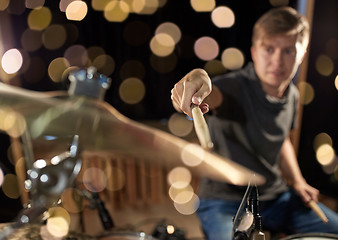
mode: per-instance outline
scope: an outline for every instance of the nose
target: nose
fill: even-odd
[[[279,67],[283,65],[283,56],[282,51],[278,49],[279,50],[275,50],[272,56],[272,63],[275,65],[273,66],[277,66]]]

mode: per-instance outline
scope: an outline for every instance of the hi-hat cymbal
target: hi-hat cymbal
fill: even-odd
[[[0,128],[9,131],[4,124],[7,120],[1,116],[14,116],[16,128],[20,130],[20,134],[28,134],[32,143],[35,156],[43,157],[53,151],[59,153],[68,148],[67,144],[74,135],[79,135],[79,146],[82,151],[94,152],[103,154],[108,153],[125,155],[148,160],[153,163],[162,164],[183,165],[203,176],[237,185],[247,185],[249,181],[259,185],[265,182],[264,177],[230,160],[205,150],[198,145],[190,143],[163,131],[143,125],[124,116],[106,102],[81,96],[69,96],[65,94],[50,94],[26,90],[0,83]],[[47,139],[53,137],[55,140],[49,149]]]

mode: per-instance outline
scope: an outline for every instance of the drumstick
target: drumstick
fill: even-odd
[[[325,214],[324,213],[317,204],[314,200],[311,200],[309,203],[309,205],[311,208],[324,223],[328,223],[328,220]]]
[[[192,104],[192,110],[193,120],[195,128],[196,133],[202,147],[207,150],[211,150],[213,147],[213,143],[212,143],[208,127],[202,112],[198,105]]]

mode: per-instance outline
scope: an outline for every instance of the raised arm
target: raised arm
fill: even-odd
[[[174,87],[171,91],[171,97],[174,108],[179,112],[183,112],[192,118],[191,105],[194,104],[199,105],[203,113],[205,113],[219,105],[221,101],[221,94],[217,87],[212,85],[211,80],[208,75],[206,71],[202,69],[194,69],[183,77],[180,81],[176,83]]]

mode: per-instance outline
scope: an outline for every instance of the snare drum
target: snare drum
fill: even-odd
[[[303,234],[299,234],[291,235],[287,237],[280,239],[281,240],[338,240],[338,235],[334,234],[320,233],[307,233]]]
[[[112,232],[114,233],[109,233],[101,236],[100,238],[99,236],[99,240],[157,240],[157,238],[155,238],[150,235],[148,235],[143,232]]]

